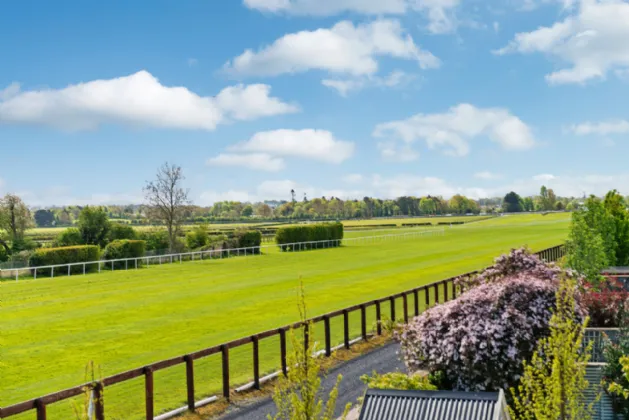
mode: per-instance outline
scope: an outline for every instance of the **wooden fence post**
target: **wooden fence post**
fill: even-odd
[[[44,402],[40,399],[37,399],[35,405],[36,403],[37,420],[45,420],[47,419],[46,406]]]
[[[395,300],[394,296],[389,298],[390,302],[391,321],[393,323],[395,323],[396,318],[395,305]]]
[[[381,318],[381,310],[380,303],[379,301],[375,301],[376,311],[376,321],[377,335],[382,335]]]
[[[425,304],[427,310],[430,306],[430,296],[429,289],[428,287],[424,287],[425,297]]]
[[[95,416],[96,420],[105,420],[104,411],[103,390],[103,386],[101,382],[96,382],[93,388],[94,394],[94,406]]]
[[[186,369],[187,391],[187,403],[189,411],[194,412],[195,410],[195,397],[194,374],[194,363],[192,358],[187,354],[184,358],[186,365]]]
[[[327,315],[323,317],[324,321],[324,325],[325,345],[325,354],[328,358],[331,354],[331,347],[330,326],[330,320],[328,316]]]
[[[404,323],[407,324],[408,324],[408,302],[407,295],[405,292],[403,295],[403,310],[404,314],[403,315]]]
[[[146,407],[145,412],[147,420],[153,420],[154,416],[154,390],[153,371],[151,367],[144,367],[145,381],[145,405]]]
[[[443,283],[444,287],[444,302],[447,302],[448,300],[448,281],[446,281]]]
[[[419,295],[418,290],[414,290],[414,312],[416,317],[419,316]]]
[[[349,315],[347,311],[348,310],[343,310],[344,326],[344,345],[346,349],[350,349],[349,330]]]
[[[364,341],[368,340],[367,332],[366,319],[366,309],[364,305],[360,305],[361,315],[361,334]]]
[[[254,389],[260,390],[259,366],[259,340],[257,336],[252,337],[253,358],[253,362],[254,384]]]
[[[229,366],[229,349],[227,345],[221,345],[222,363],[222,371],[223,393],[223,397],[229,401],[230,395],[230,389]]]
[[[280,351],[281,365],[282,371],[285,376],[287,375],[286,349],[286,332],[284,328],[279,329],[280,337]]]
[[[438,284],[434,284],[433,288],[435,296],[435,304],[438,304],[439,302],[439,295]]]

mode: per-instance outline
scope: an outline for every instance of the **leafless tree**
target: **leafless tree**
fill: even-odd
[[[165,162],[158,170],[155,181],[147,182],[144,188],[145,198],[148,209],[147,213],[150,219],[158,221],[164,224],[168,231],[170,252],[174,249],[175,242],[184,218],[185,212],[190,203],[188,196],[188,190],[184,189],[181,184],[184,179],[183,173],[181,167]]]
[[[24,235],[25,231],[33,226],[33,219],[30,211],[20,197],[11,194],[7,194],[2,198],[0,198],[0,230],[5,230],[13,244],[24,239]],[[7,253],[11,253],[6,240],[0,238],[0,245],[4,247]]]

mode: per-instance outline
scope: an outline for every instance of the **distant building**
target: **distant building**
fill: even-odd
[[[359,420],[449,420],[453,419],[462,420],[511,420],[503,391],[497,392],[465,392],[443,391],[418,391],[384,390],[369,389],[366,393],[360,415]]]

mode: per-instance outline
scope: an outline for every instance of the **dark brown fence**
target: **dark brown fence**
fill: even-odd
[[[139,377],[145,376],[145,414],[147,420],[154,420],[154,397],[153,374],[157,371],[181,364],[186,364],[187,409],[195,411],[194,368],[194,361],[215,354],[221,354],[222,364],[222,396],[229,400],[231,391],[230,376],[230,349],[252,343],[253,373],[252,388],[259,389],[261,382],[259,364],[259,341],[274,336],[279,336],[281,369],[285,375],[287,371],[287,333],[290,329],[304,327],[304,323],[300,322],[267,331],[195,352],[165,360],[105,378],[98,382],[85,384],[6,407],[0,409],[0,418],[6,418],[35,409],[37,420],[46,420],[46,407],[51,404],[83,394],[87,390],[93,390],[94,412],[96,420],[105,419],[104,399],[100,398],[103,392],[103,388]],[[375,308],[376,334],[381,335],[383,317],[408,322],[410,316],[419,316],[422,298],[426,308],[433,304],[441,303],[456,298],[462,291],[455,281],[459,277],[472,276],[478,272],[474,271],[378,299],[349,307],[309,319],[306,324],[324,322],[325,347],[324,352],[326,356],[330,356],[332,351],[331,332],[330,322],[332,318],[343,316],[343,347],[350,349],[352,342],[350,338],[349,313],[360,311],[361,338],[366,341],[369,337],[367,330],[367,309]],[[549,262],[558,260],[564,255],[565,249],[562,244],[536,253],[542,259]],[[390,316],[382,316],[381,303],[390,302]],[[396,302],[402,301],[402,317],[396,315]],[[409,301],[413,304],[409,312]]]

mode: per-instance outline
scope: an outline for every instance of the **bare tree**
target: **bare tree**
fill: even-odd
[[[147,213],[150,219],[162,222],[166,227],[168,231],[170,252],[172,252],[174,248],[176,238],[185,215],[185,212],[190,203],[188,196],[188,190],[183,189],[181,184],[184,179],[181,167],[165,162],[158,170],[155,180],[148,182],[144,188],[145,197],[148,209]]]
[[[11,194],[7,194],[2,198],[0,198],[0,230],[5,230],[14,246],[18,242],[23,241],[25,231],[33,226],[33,219],[30,211],[20,197]],[[0,245],[4,247],[7,253],[11,253],[7,242],[0,237]]]

